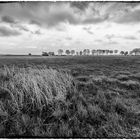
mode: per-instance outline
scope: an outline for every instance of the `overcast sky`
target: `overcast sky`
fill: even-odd
[[[25,2],[23,3],[0,3],[0,54],[26,54],[30,53],[35,54],[41,54],[42,51],[52,51],[56,52],[60,48],[65,50],[68,49],[74,49],[77,51],[83,50],[84,48],[95,49],[111,49],[126,50],[130,51],[134,48],[140,48],[140,3],[109,2]]]

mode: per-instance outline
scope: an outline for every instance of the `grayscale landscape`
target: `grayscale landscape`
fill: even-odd
[[[140,2],[86,2],[75,2],[1,2],[0,5],[0,138],[140,138]]]

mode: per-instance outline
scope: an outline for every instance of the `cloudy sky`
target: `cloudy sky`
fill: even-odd
[[[30,52],[33,54],[41,54],[42,51],[52,51],[56,52],[60,48],[65,50],[68,49],[74,49],[77,51],[83,50],[84,48],[95,49],[111,49],[126,50],[130,51],[134,48],[140,47],[140,3],[110,2],[23,2],[16,3],[0,3],[0,54],[27,54]]]

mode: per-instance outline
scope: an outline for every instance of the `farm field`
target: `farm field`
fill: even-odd
[[[62,138],[140,138],[140,56],[55,56],[51,57],[33,56],[0,56],[0,137],[29,137]]]

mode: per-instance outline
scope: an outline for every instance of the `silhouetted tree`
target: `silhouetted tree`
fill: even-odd
[[[88,55],[90,54],[90,50],[88,49],[86,49],[87,56]]]
[[[126,52],[122,51],[120,53],[121,55],[125,55],[123,54]]]
[[[101,54],[100,53],[100,50],[98,48],[97,50],[97,55]]]
[[[73,55],[75,54],[75,50],[71,50],[70,54],[71,52],[71,55]]]
[[[62,55],[63,54],[63,50],[61,49],[59,49],[58,52],[59,55]]]
[[[113,54],[113,50],[110,50],[109,53],[112,54]]]
[[[82,55],[82,51],[80,51],[80,55]]]
[[[100,50],[100,54],[103,55],[104,54],[104,50]]]
[[[83,51],[83,55],[86,55],[87,54],[87,50],[85,48]]]
[[[105,54],[107,52],[104,50],[102,50],[102,53]]]
[[[88,49],[84,49],[83,52],[84,55],[89,55],[90,54],[90,50]]]
[[[30,53],[27,55],[31,56],[33,54]]]
[[[68,56],[70,54],[70,50],[66,50],[65,52]]]
[[[140,48],[136,48],[131,51],[131,52],[135,54],[136,55],[140,54]]]
[[[114,50],[115,55],[117,52],[118,54],[118,50]]]
[[[128,56],[128,51],[124,52],[125,57],[127,54]]]
[[[96,51],[97,50],[92,49],[94,50],[91,51],[92,55],[95,55]]]
[[[105,50],[105,53],[108,54],[109,52],[109,50]]]
[[[100,49],[98,49],[97,52],[98,55],[101,55],[102,54],[102,50]]]

